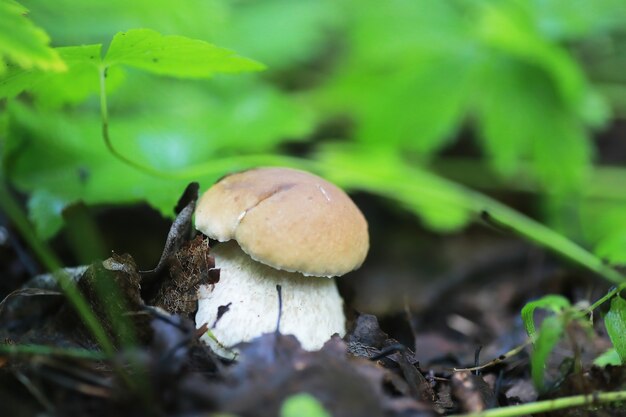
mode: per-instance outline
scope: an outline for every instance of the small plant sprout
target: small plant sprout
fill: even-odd
[[[200,232],[220,242],[211,251],[221,275],[217,283],[199,287],[196,327],[207,324],[219,344],[209,337],[203,338],[218,354],[228,357],[233,355],[221,346],[230,347],[275,330],[279,304],[276,286],[282,286],[282,312],[279,329],[282,333],[295,335],[305,350],[318,350],[334,333],[345,334],[345,319],[342,300],[331,277],[343,275],[359,267],[365,259],[369,246],[367,222],[360,211],[344,191],[321,178],[307,172],[284,168],[259,168],[227,176],[210,188],[200,199],[195,214],[195,225]]]

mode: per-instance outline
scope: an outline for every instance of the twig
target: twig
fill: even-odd
[[[20,371],[16,371],[14,374],[18,380],[30,393],[50,414],[54,415],[56,414],[54,405],[52,403],[43,393],[38,387],[34,385],[30,378]]]
[[[280,332],[280,325],[282,314],[282,288],[280,284],[277,284],[276,287],[278,298],[278,314],[276,327],[275,331],[278,335]]]
[[[497,358],[490,361],[482,365],[476,366],[469,368],[455,368],[451,369],[455,372],[468,371],[479,371],[488,367],[494,366],[502,362],[511,357],[516,355],[520,352],[526,347],[533,343],[529,337],[526,342],[501,355]]]

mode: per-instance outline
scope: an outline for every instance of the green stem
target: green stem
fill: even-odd
[[[595,302],[590,306],[581,312],[585,315],[590,314],[601,305],[612,298],[626,287],[626,283],[622,283],[622,284],[612,289],[606,294]]]
[[[103,65],[99,68],[100,92],[100,105],[102,125],[102,137],[107,148],[112,155],[122,162],[150,176],[166,179],[179,180],[196,180],[200,177],[207,176],[220,176],[226,172],[245,169],[258,166],[278,166],[305,167],[312,163],[304,159],[273,154],[260,154],[231,156],[212,160],[206,163],[199,164],[175,171],[163,171],[140,163],[127,157],[116,149],[111,140],[109,129],[109,119],[106,88],[107,66]]]
[[[487,213],[490,220],[508,229],[557,253],[573,262],[583,266],[603,277],[612,283],[620,285],[624,283],[624,278],[621,273],[607,265],[599,258],[567,238],[547,227],[486,196],[473,192],[473,200],[477,203],[475,209],[478,214]]]
[[[481,412],[453,415],[448,417],[514,417],[537,413],[547,412],[561,409],[584,406],[596,406],[600,404],[613,402],[626,401],[626,391],[618,391],[616,392],[606,392],[566,397],[550,400],[539,401],[520,405],[492,409]]]
[[[59,348],[43,345],[34,345],[30,344],[22,345],[15,345],[5,344],[0,346],[0,354],[12,356],[23,355],[59,356],[84,359],[99,360],[109,359],[110,356],[100,351],[94,351],[85,349],[73,348]]]
[[[117,158],[124,163],[148,175],[163,178],[170,178],[170,175],[163,171],[158,170],[148,166],[140,164],[124,155],[116,150],[111,141],[109,131],[109,121],[106,88],[106,80],[108,67],[103,64],[99,69],[100,93],[100,105],[102,124],[102,133],[103,139],[108,150]]]

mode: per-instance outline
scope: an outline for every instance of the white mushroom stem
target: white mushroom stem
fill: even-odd
[[[205,334],[202,339],[217,353],[225,357],[231,357],[232,353],[226,349],[259,336],[276,330],[279,304],[276,286],[282,286],[282,312],[279,331],[283,334],[294,334],[305,350],[318,350],[335,332],[342,336],[345,332],[345,317],[343,311],[343,302],[337,290],[335,280],[323,277],[308,277],[298,273],[277,270],[253,260],[241,250],[235,241],[218,244],[211,252],[215,259],[216,267],[220,269],[220,278],[218,283],[214,285],[201,286],[198,291],[198,310],[196,316],[196,327],[201,327],[205,322],[219,344]],[[218,309],[222,306],[228,306],[228,310],[218,319]]]

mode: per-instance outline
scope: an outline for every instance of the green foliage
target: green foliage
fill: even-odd
[[[565,327],[576,317],[572,314],[571,305],[567,299],[558,295],[548,295],[537,300],[527,303],[523,308],[521,313],[524,325],[530,338],[533,342],[533,352],[531,356],[531,372],[534,385],[540,392],[545,388],[544,372],[548,357],[562,337]],[[548,310],[551,314],[543,319],[538,334],[535,329],[534,318],[534,313],[536,309]]]
[[[623,24],[626,13],[626,4],[620,0],[598,0],[593,2],[593,10],[589,9],[590,4],[583,0],[552,0],[548,1],[538,0],[530,0],[527,5],[532,14],[535,23],[548,38],[562,41],[579,39],[586,36],[592,36],[596,34],[605,34],[609,31]]]
[[[0,98],[13,98],[25,91],[30,92],[38,105],[56,108],[66,104],[76,104],[80,103],[90,96],[99,91],[99,79],[98,72],[101,62],[101,52],[102,46],[98,44],[73,47],[62,47],[55,50],[67,65],[67,70],[59,73],[39,70],[26,70],[14,67],[10,69],[0,81]],[[118,86],[123,78],[121,71],[114,70],[109,73],[110,88]]]
[[[232,51],[217,47],[206,42],[195,40],[180,36],[162,36],[158,32],[147,29],[137,29],[119,33],[114,36],[103,63],[108,67],[121,64],[145,70],[157,74],[188,78],[206,78],[217,72],[226,73],[260,70],[264,68],[261,64],[249,59],[237,56]]]
[[[522,308],[521,315],[526,330],[530,338],[535,340],[536,332],[534,322],[534,314],[536,309],[542,309],[550,311],[554,313],[560,313],[566,308],[570,307],[570,302],[562,296],[556,295],[548,295],[536,300],[528,303]]]
[[[490,82],[477,100],[477,114],[480,120],[481,141],[487,153],[492,156],[492,165],[496,171],[507,176],[519,175],[520,163],[528,156],[532,162],[532,170],[543,183],[559,191],[570,191],[581,184],[588,173],[591,154],[588,137],[583,123],[567,109],[563,108],[562,101],[553,90],[545,75],[532,68],[525,68],[511,62],[503,62],[488,69]],[[555,154],[560,156],[558,165],[554,160]]]
[[[448,2],[430,2],[427,8],[423,3],[407,1],[395,1],[388,4],[371,4],[362,7],[347,1],[345,13],[351,16],[348,54],[342,59],[334,77],[329,80],[327,88],[320,91],[331,112],[348,111],[356,121],[355,138],[372,146],[398,147],[416,150],[423,154],[432,153],[448,142],[461,121],[462,111],[471,86],[475,80],[475,46],[471,39],[465,38],[468,26]]]
[[[593,362],[593,364],[599,367],[604,367],[610,365],[615,366],[619,366],[622,362],[620,357],[615,348],[610,348],[602,354],[596,358]]]
[[[215,42],[256,58],[273,69],[287,70],[309,62],[320,54],[323,54],[332,33],[339,28],[339,17],[337,13],[337,2],[332,0],[266,0],[261,2],[257,1],[246,1],[242,2],[224,1],[214,2],[220,9],[219,18],[216,23]],[[250,36],[261,32],[264,36]]]
[[[622,265],[626,264],[626,231],[620,227],[618,230],[611,231],[605,235],[596,248],[596,252],[599,257],[606,259],[612,264],[617,264]],[[626,224],[626,223],[615,223],[621,226]]]
[[[606,105],[589,85],[581,68],[568,51],[556,42],[551,24],[565,31],[567,23],[554,13],[548,22],[531,3],[512,0],[495,3],[485,2],[464,2],[462,7],[452,2],[421,2],[395,1],[383,6],[359,7],[352,19],[351,48],[341,68],[323,93],[332,112],[350,110],[357,123],[355,134],[357,140],[413,150],[421,156],[428,156],[445,146],[466,117],[473,116],[483,146],[493,168],[502,175],[511,176],[519,173],[521,163],[527,159],[532,161],[533,173],[547,187],[563,191],[576,188],[588,173],[591,157],[588,129],[603,123],[607,117]],[[619,11],[619,4],[606,2],[599,9]],[[558,7],[565,13],[573,7],[561,2]],[[559,164],[554,163],[554,155],[559,155]]]
[[[74,104],[82,101],[91,94],[99,91],[100,86],[99,75],[100,68],[107,68],[107,79],[113,78],[113,85],[119,84],[120,72],[116,70],[116,66],[127,66],[139,68],[155,74],[186,78],[209,78],[215,73],[254,71],[263,69],[262,65],[252,60],[235,55],[232,51],[214,46],[208,43],[179,36],[163,36],[154,31],[146,29],[139,29],[117,34],[113,39],[104,60],[101,56],[102,44],[73,47],[65,47],[55,50],[68,66],[67,71],[59,74],[42,71],[31,71],[18,68],[11,68],[0,81],[0,98],[13,98],[23,91],[29,91],[40,101],[49,107],[57,107],[62,104]]]
[[[599,0],[590,6],[579,1],[459,0],[450,2],[395,0],[385,4],[347,0],[190,1],[178,4],[155,1],[83,3],[72,0],[25,0],[30,19],[50,33],[57,48],[47,48],[48,39],[40,36],[40,45],[66,65],[65,72],[50,71],[53,67],[10,65],[0,80],[0,97],[6,100],[0,144],[4,171],[14,185],[29,195],[30,214],[41,236],[50,237],[61,227],[60,213],[66,205],[79,200],[92,204],[146,201],[168,216],[182,185],[192,179],[207,184],[226,172],[268,161],[311,166],[350,187],[365,189],[391,199],[420,216],[426,225],[440,231],[455,231],[480,216],[547,246],[617,282],[621,277],[579,246],[548,229],[475,192],[434,175],[427,164],[437,165],[461,129],[475,134],[495,183],[514,186],[522,173],[552,200],[579,201],[580,224],[571,224],[571,213],[555,210],[553,218],[565,233],[597,248],[596,253],[612,262],[622,262],[626,249],[624,219],[616,215],[597,223],[607,210],[619,211],[626,199],[599,206],[597,197],[602,183],[587,180],[594,172],[590,134],[608,120],[610,95],[598,90],[577,45],[615,37],[626,19],[626,9],[620,0]],[[142,173],[115,159],[101,142],[98,96],[105,71],[111,143],[123,155],[154,173],[168,171],[170,179]],[[291,160],[277,155],[288,141],[310,141],[316,159]],[[1,3],[14,13],[2,21],[39,31],[14,2]],[[230,48],[268,64],[265,74],[213,75],[217,72],[258,71],[262,65],[208,42]],[[341,115],[352,122],[348,129],[325,131],[326,123]],[[314,132],[342,141],[344,146],[316,147]],[[389,187],[391,179],[401,182]]]
[[[459,186],[418,167],[411,166],[403,161],[395,152],[374,152],[368,147],[328,146],[319,151],[316,157],[323,175],[341,186],[352,189],[360,189],[392,199],[406,208],[420,215],[425,224],[432,228],[443,231],[454,230],[468,222],[471,217],[477,214],[476,207],[481,203],[473,198],[471,193]],[[367,171],[360,168],[367,165]]]
[[[605,325],[609,336],[622,363],[626,363],[626,301],[618,295],[611,300],[610,308],[604,319]]]
[[[65,70],[65,64],[56,51],[48,46],[49,38],[45,31],[35,25],[24,15],[28,13],[27,9],[14,0],[1,0],[0,5],[0,75],[6,71],[7,59],[13,64],[26,69],[36,68],[44,70],[61,71]]]
[[[591,200],[585,201],[581,208],[581,214],[584,221],[583,225],[585,236],[595,247],[595,253],[609,263],[615,265],[626,265],[626,202],[618,200]],[[610,179],[609,185],[620,190],[623,178],[618,177]]]
[[[280,417],[331,417],[329,413],[325,410],[323,406],[316,398],[309,394],[305,393],[302,393],[293,395],[285,400],[282,405],[280,413]]]
[[[292,68],[310,60],[312,56],[323,53],[331,32],[338,29],[339,18],[336,2],[331,0],[266,0],[262,1],[204,0],[191,0],[177,3],[173,8],[172,3],[160,0],[136,0],[132,2],[117,0],[93,3],[79,2],[75,0],[58,0],[53,4],[44,0],[26,0],[34,20],[43,25],[59,45],[74,45],[79,40],[85,43],[106,42],[117,33],[133,27],[146,27],[165,34],[175,34],[200,39],[209,39],[216,44],[230,48],[246,56],[252,56],[274,69]]]
[[[622,275],[608,266],[600,259],[562,235],[488,197],[409,164],[395,153],[373,152],[368,147],[329,146],[322,149],[315,157],[320,164],[318,168],[324,176],[345,187],[365,190],[390,198],[421,216],[428,226],[443,231],[454,229],[472,219],[482,218],[494,226],[508,232],[515,233],[554,251],[576,263],[580,264],[602,276],[609,281],[619,284],[624,281]],[[366,166],[367,170],[361,169]]]
[[[64,206],[78,200],[88,204],[148,202],[167,216],[171,214],[181,189],[191,180],[198,180],[203,184],[210,184],[233,168],[235,161],[228,165],[211,164],[208,169],[179,178],[165,179],[151,176],[136,170],[111,157],[100,136],[99,118],[92,114],[34,111],[25,106],[14,104],[8,108],[12,128],[9,133],[7,145],[12,151],[5,153],[6,169],[19,189],[31,191],[30,212],[41,237],[51,237],[61,227],[60,214]],[[112,129],[114,137],[134,139],[117,144],[124,154],[138,155],[138,160],[173,169],[210,160],[212,155],[228,156],[227,149],[214,149],[205,145],[207,136],[206,118],[202,118],[203,112],[192,118],[163,117],[157,125],[152,118],[129,117],[117,120]],[[253,134],[254,121],[275,113],[269,108],[269,103],[247,115],[246,121],[252,125],[237,132],[238,121],[224,117],[223,126],[212,134],[229,131],[224,136],[232,141]],[[273,129],[284,132],[296,131],[300,128],[279,114]],[[188,130],[179,130],[181,120],[189,121]],[[265,146],[259,144],[255,150],[263,150],[272,146],[271,142]],[[234,110],[245,104],[232,103]],[[255,165],[254,159],[245,165]]]
[[[626,346],[626,301],[617,295],[624,285],[615,288],[586,310],[576,306],[571,306],[568,300],[558,295],[548,295],[529,303],[524,306],[521,313],[524,325],[533,343],[534,348],[531,357],[531,371],[534,384],[540,392],[545,388],[544,370],[549,356],[563,336],[565,329],[574,322],[591,332],[591,322],[588,318],[589,313],[607,301],[612,299],[610,311],[605,317],[605,325],[614,347],[598,357],[593,362],[598,366],[612,365],[623,363]],[[538,309],[547,310],[549,314],[544,318],[540,326],[539,332],[535,331],[534,312]]]
[[[564,331],[565,324],[562,317],[556,315],[549,316],[543,320],[538,337],[535,339],[533,352],[531,356],[531,372],[533,383],[540,392],[544,390],[545,385],[544,374],[547,361],[549,356],[561,338]]]
[[[179,37],[164,37],[153,31],[137,30],[116,36],[103,62],[100,57],[101,45],[57,48],[68,65],[68,71],[60,73],[14,69],[0,81],[0,97],[13,98],[26,89],[41,107],[36,111],[16,103],[8,107],[9,125],[3,157],[7,171],[17,186],[24,190],[32,190],[29,206],[31,216],[41,237],[51,237],[62,226],[60,215],[64,206],[78,200],[93,204],[104,202],[128,203],[144,199],[166,215],[170,215],[179,190],[189,181],[198,180],[210,183],[233,167],[210,169],[196,175],[167,180],[146,175],[113,159],[100,137],[100,118],[92,112],[56,110],[64,105],[79,103],[100,89],[100,70],[107,68],[108,92],[117,89],[126,78],[119,65],[137,66],[151,72],[181,77],[210,77],[214,72],[253,71],[262,68],[259,64],[207,43]],[[122,151],[137,156],[137,160],[166,169],[186,167],[195,163],[204,163],[214,155],[227,155],[248,146],[248,152],[261,152],[271,149],[285,136],[299,136],[309,132],[313,122],[310,112],[287,99],[273,88],[248,83],[246,94],[234,94],[226,87],[212,95],[180,85],[168,86],[151,79],[141,78],[143,91],[134,91],[165,116],[158,119],[138,113],[116,119],[111,129],[114,138],[124,138],[118,145]],[[255,136],[257,140],[250,144],[249,138]],[[140,101],[136,106],[145,107]]]

